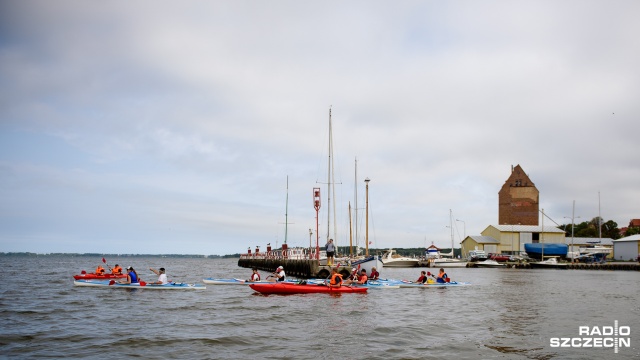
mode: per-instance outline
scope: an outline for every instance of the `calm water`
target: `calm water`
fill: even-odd
[[[579,359],[592,358],[622,359],[640,357],[640,289],[638,272],[620,271],[487,269],[448,269],[453,280],[473,282],[473,286],[442,289],[406,289],[370,290],[368,294],[261,296],[244,286],[208,286],[204,291],[161,291],[74,287],[71,275],[95,268],[101,260],[85,257],[0,257],[3,273],[0,291],[0,358],[108,358],[269,359],[444,359]],[[251,270],[237,267],[237,260],[136,258],[132,259],[110,258],[108,264],[132,265],[145,280],[155,279],[148,267],[166,267],[170,280],[201,283],[204,277],[247,278]],[[622,347],[617,355],[612,348],[550,348],[549,343],[551,337],[578,337],[578,326],[613,326],[615,320],[631,328],[631,348]],[[416,280],[421,269],[384,269],[383,277]]]

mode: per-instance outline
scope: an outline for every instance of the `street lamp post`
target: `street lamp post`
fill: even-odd
[[[463,239],[466,239],[466,225],[465,221],[457,219],[455,220],[458,222],[462,222],[463,224],[463,230],[464,228],[463,236],[464,234]]]

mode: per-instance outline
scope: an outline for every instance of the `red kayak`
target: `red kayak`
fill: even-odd
[[[264,294],[293,294],[316,293],[364,293],[367,291],[367,287],[352,287],[348,286],[334,287],[330,287],[325,285],[303,284],[287,283],[279,282],[277,283],[260,283],[248,285],[254,290]]]
[[[117,275],[113,274],[108,274],[100,275],[93,273],[82,273],[84,274],[75,275],[73,276],[75,280],[105,280],[121,278],[126,278],[128,274],[121,274]]]

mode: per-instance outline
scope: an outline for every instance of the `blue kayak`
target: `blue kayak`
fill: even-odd
[[[74,286],[97,287],[122,288],[166,290],[197,290],[206,289],[205,285],[198,284],[176,283],[174,282],[166,284],[152,284],[143,282],[131,284],[122,284],[112,280],[74,280]]]
[[[446,283],[420,283],[406,280],[386,279],[378,279],[377,281],[391,285],[396,285],[402,288],[430,288],[453,287],[464,286],[471,285],[471,283],[465,282],[459,282],[453,281]]]

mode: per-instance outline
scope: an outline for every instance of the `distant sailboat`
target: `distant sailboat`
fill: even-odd
[[[454,258],[453,253],[454,255],[454,246],[453,221],[452,212],[450,208],[450,220],[451,242],[451,249],[450,253],[446,254],[440,254],[440,258],[433,259],[430,266],[438,268],[465,267],[467,266],[467,261],[462,260]],[[442,256],[451,256],[449,257],[444,257]]]

